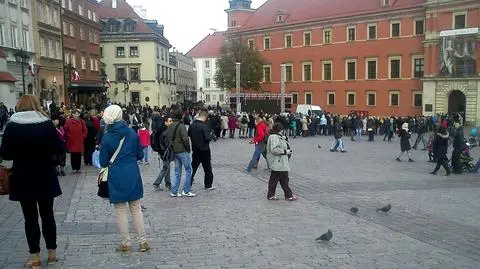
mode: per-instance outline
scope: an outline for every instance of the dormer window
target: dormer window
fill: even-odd
[[[391,1],[393,0],[381,0],[383,1],[383,5],[385,6],[389,6]]]
[[[277,15],[277,19],[276,22],[279,23],[283,22],[284,17],[282,16],[284,15]]]
[[[232,20],[231,23],[230,27],[231,26],[232,27],[236,27],[237,25],[237,24],[236,20]]]
[[[108,29],[109,32],[117,32],[117,25],[113,23],[111,24],[109,24]]]
[[[132,23],[128,23],[126,24],[125,25],[125,32],[134,32],[135,30],[135,25]]]

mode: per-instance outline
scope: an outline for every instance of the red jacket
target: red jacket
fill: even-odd
[[[138,134],[140,141],[140,143],[142,147],[146,147],[150,146],[150,131],[145,128],[143,129],[138,130]]]
[[[253,139],[254,144],[258,144],[262,142],[267,134],[268,134],[267,126],[265,122],[262,121],[256,125],[256,134],[254,138]]]
[[[68,152],[79,153],[84,153],[84,139],[87,135],[88,132],[84,120],[80,119],[77,120],[69,118],[66,122],[64,126],[66,141],[66,145]]]
[[[100,131],[101,127],[99,118],[95,116],[92,116],[91,119],[94,127],[97,132]]]

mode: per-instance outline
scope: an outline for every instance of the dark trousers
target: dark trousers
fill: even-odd
[[[205,151],[193,151],[192,158],[192,183],[193,185],[195,175],[198,168],[201,163],[205,174],[204,181],[205,188],[209,188],[212,187],[213,181],[213,175],[211,161],[211,153],[210,149]]]
[[[374,131],[372,130],[373,131],[368,131],[369,139],[368,141],[374,141]]]
[[[460,150],[454,149],[452,153],[452,155],[451,159],[453,172],[458,174],[461,173],[462,173],[462,168],[459,161],[460,156],[461,152]]]
[[[437,163],[435,168],[433,172],[435,172],[435,173],[439,170],[441,166],[443,166],[447,173],[450,174],[450,168],[448,164],[448,159],[446,155],[442,155],[444,156],[438,156],[437,159]]]
[[[226,134],[227,129],[223,129],[222,132],[222,138],[224,138]]]
[[[92,165],[92,156],[95,150],[95,144],[87,145],[86,143],[84,149],[85,150],[83,156],[84,160],[84,164],[87,165]]]
[[[81,169],[81,165],[82,153],[72,153],[74,152],[70,153],[71,157],[71,162],[72,170],[77,171],[79,171]]]
[[[271,171],[271,173],[268,185],[268,190],[267,199],[275,196],[276,188],[279,181],[281,183],[280,184],[285,194],[285,199],[287,199],[293,197],[293,194],[289,186],[289,178],[288,171]]]
[[[40,252],[40,236],[41,236],[38,218],[39,212],[42,222],[42,231],[46,244],[47,249],[53,250],[57,248],[56,239],[56,224],[53,211],[54,198],[51,198],[43,200],[25,200],[20,202],[21,204],[25,222],[25,231],[31,255]]]

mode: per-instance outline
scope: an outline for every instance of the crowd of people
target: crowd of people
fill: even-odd
[[[210,143],[219,139],[248,139],[254,146],[252,157],[245,170],[249,173],[256,169],[262,155],[266,160],[270,176],[266,199],[271,200],[280,200],[274,193],[279,182],[287,201],[298,200],[289,186],[290,157],[293,153],[289,139],[298,137],[333,136],[330,152],[347,152],[341,137],[349,137],[351,141],[360,141],[365,134],[372,143],[377,135],[390,143],[395,136],[399,137],[401,154],[395,159],[399,162],[406,152],[409,162],[414,162],[410,152],[413,148],[428,151],[429,160],[437,163],[433,175],[443,166],[447,174],[463,172],[458,158],[466,148],[460,115],[441,115],[429,117],[399,117],[379,118],[354,113],[344,116],[330,114],[312,115],[289,114],[271,115],[262,112],[234,113],[215,108],[207,109],[192,109],[175,106],[168,108],[155,108],[112,104],[104,108],[69,107],[52,105],[45,113],[35,96],[27,95],[21,97],[16,107],[16,113],[10,115],[0,148],[0,157],[6,160],[13,160],[13,171],[11,181],[10,200],[20,202],[25,219],[25,229],[31,256],[28,262],[30,266],[40,266],[40,230],[38,215],[42,218],[42,228],[48,251],[48,263],[53,264],[57,261],[56,250],[56,229],[53,207],[54,198],[62,194],[58,177],[67,175],[65,169],[68,153],[73,174],[81,173],[82,165],[89,166],[94,164],[94,152],[99,151],[99,167],[108,168],[108,199],[114,206],[121,239],[118,249],[122,252],[132,251],[127,212],[131,213],[139,244],[139,251],[148,251],[150,247],[145,231],[141,202],[144,190],[139,164],[149,165],[150,161],[150,150],[154,150],[160,161],[160,171],[152,186],[158,190],[167,190],[171,197],[195,197],[192,187],[198,167],[202,165],[204,172],[203,188],[207,191],[215,190]],[[447,152],[450,142],[453,146],[450,168]],[[174,161],[175,172],[170,177],[170,166]],[[186,173],[184,183],[180,188],[183,169]],[[0,103],[0,122],[5,112]],[[412,147],[411,142],[413,132],[417,134]]]

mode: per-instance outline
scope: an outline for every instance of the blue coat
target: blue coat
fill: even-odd
[[[138,161],[143,158],[143,152],[137,134],[122,121],[107,126],[107,130],[102,140],[100,150],[100,164],[103,168],[109,166],[109,171],[108,177],[109,197],[111,203],[122,203],[137,200],[143,198],[143,186]],[[119,145],[120,141],[124,136],[125,138],[122,148],[113,164],[108,166],[111,158]]]

